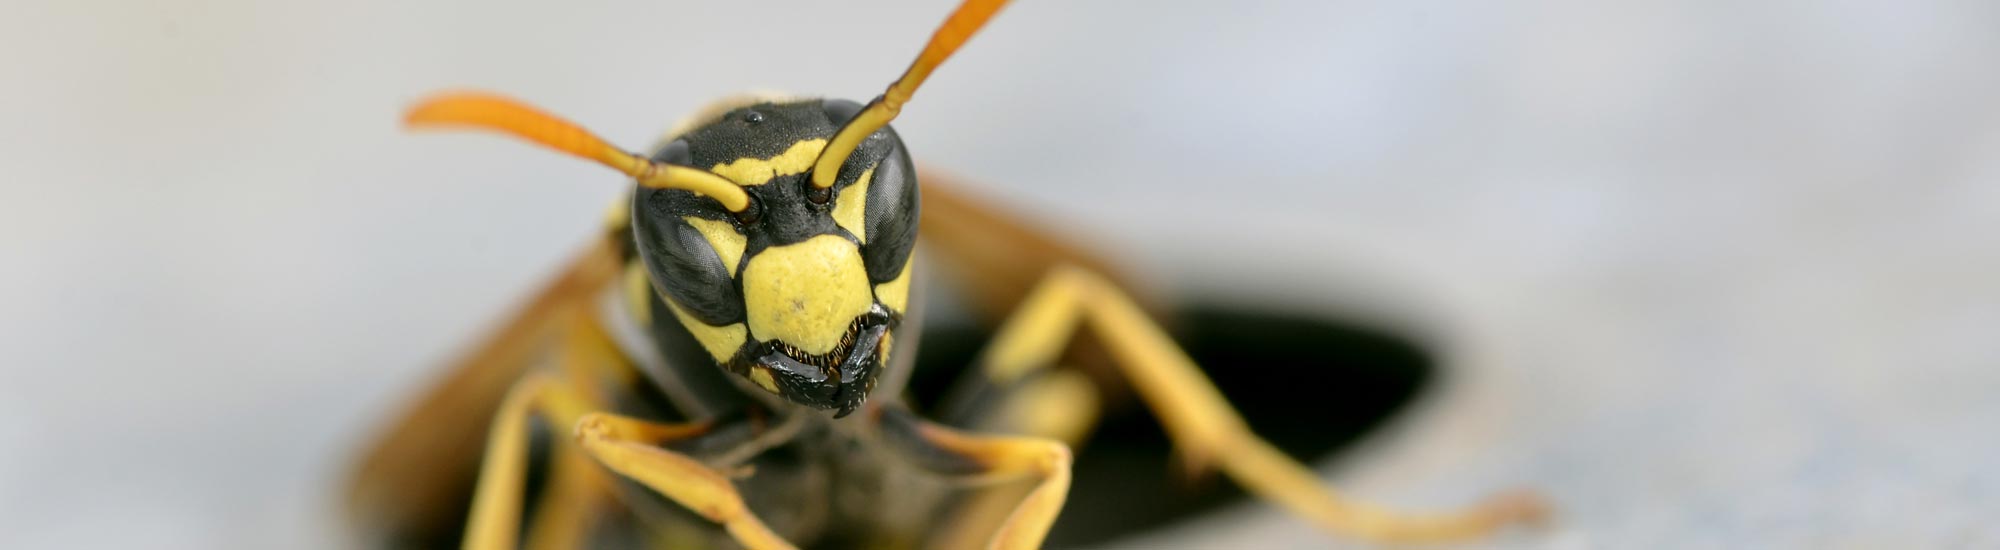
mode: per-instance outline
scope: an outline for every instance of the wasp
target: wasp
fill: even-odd
[[[951,191],[944,175],[919,171],[891,123],[928,77],[1007,3],[1003,0],[966,0],[951,14],[900,78],[867,104],[843,100],[755,95],[720,100],[679,125],[648,156],[626,152],[574,124],[502,96],[475,92],[442,93],[411,108],[405,122],[415,128],[455,127],[495,131],[610,167],[635,182],[602,231],[566,269],[462,361],[364,456],[348,495],[356,524],[387,541],[412,525],[436,524],[473,478],[461,545],[478,550],[629,545],[710,547],[1038,548],[1062,510],[1071,481],[1072,445],[1088,431],[1099,402],[1092,380],[1062,366],[1087,332],[1097,355],[1159,420],[1191,470],[1219,470],[1248,490],[1335,534],[1381,543],[1468,540],[1545,513],[1538,498],[1514,493],[1450,513],[1408,514],[1341,497],[1304,466],[1257,436],[1111,267],[1081,249]],[[1009,313],[934,417],[919,416],[904,398],[925,310],[919,257],[954,266],[984,303]]]

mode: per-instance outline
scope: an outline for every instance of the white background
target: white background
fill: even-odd
[[[1504,485],[1538,485],[1565,506],[1555,530],[1506,539],[1523,547],[1994,547],[2000,502],[2000,448],[1992,434],[2000,408],[2000,9],[1992,2],[1181,2],[1021,0],[931,80],[897,125],[921,159],[982,181],[989,192],[1121,250],[1173,288],[1230,291],[1290,302],[1363,305],[1431,334],[1448,354],[1452,380],[1433,403],[1365,453],[1330,466],[1335,479],[1400,505],[1443,507]],[[338,545],[328,506],[344,460],[388,410],[578,244],[622,186],[604,170],[493,137],[403,135],[395,122],[408,102],[438,88],[481,87],[524,97],[635,148],[707,99],[753,87],[866,99],[897,74],[949,8],[946,2],[333,2],[13,0],[0,17],[0,371],[0,547],[294,548]],[[1133,545],[1218,546],[1217,536],[1315,548],[1325,540],[1301,523],[1252,506]]]

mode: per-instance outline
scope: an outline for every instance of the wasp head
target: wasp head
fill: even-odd
[[[908,303],[911,254],[917,228],[918,192],[911,161],[893,130],[885,126],[864,139],[839,167],[832,186],[823,188],[812,183],[814,164],[834,134],[863,107],[848,101],[813,99],[758,103],[730,108],[674,138],[650,157],[660,164],[700,168],[728,179],[749,195],[749,207],[733,211],[713,198],[687,190],[639,186],[631,206],[635,239],[653,287],[679,322],[723,368],[793,403],[849,414],[863,403],[888,359],[891,339]]]

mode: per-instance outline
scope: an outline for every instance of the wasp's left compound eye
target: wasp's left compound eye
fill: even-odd
[[[915,241],[919,208],[918,188],[912,163],[894,129],[885,126],[876,132],[877,139],[870,139],[859,146],[843,166],[840,181],[840,202],[854,201],[862,215],[862,226],[856,235],[862,238],[865,264],[871,281],[880,283],[892,280],[901,274]],[[834,126],[844,125],[863,110],[863,105],[848,100],[828,99],[822,105],[823,113]]]

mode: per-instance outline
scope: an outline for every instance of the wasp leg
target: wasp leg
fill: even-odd
[[[553,375],[537,374],[525,379],[510,390],[492,424],[487,441],[485,460],[482,464],[462,547],[471,550],[510,550],[516,547],[525,481],[530,416],[539,412],[556,419],[573,418],[589,407],[584,399],[574,388]]]
[[[601,507],[610,488],[601,470],[584,455],[565,442],[565,447],[556,453],[551,468],[549,484],[535,510],[526,538],[525,548],[532,550],[561,550],[582,547],[594,520],[602,513]]]
[[[466,490],[473,485],[472,471],[480,465],[484,431],[509,390],[535,364],[539,354],[546,351],[562,320],[561,312],[585,303],[612,282],[619,269],[617,242],[609,237],[593,241],[569,266],[476,347],[464,355],[408,410],[390,425],[356,465],[346,497],[349,519],[362,531],[374,536],[395,537],[424,533],[455,522]]]
[[[578,421],[576,437],[584,451],[610,470],[640,483],[710,520],[722,525],[737,542],[752,550],[775,550],[796,548],[776,534],[749,510],[727,476],[683,454],[660,447],[661,443],[698,435],[707,429],[705,425],[658,424],[605,413],[592,413]]]
[[[561,550],[583,547],[590,529],[600,514],[613,488],[607,474],[595,464],[568,438],[559,438],[555,441],[549,481],[527,531],[526,549],[535,550]],[[595,410],[610,403],[605,384],[620,385],[630,383],[634,367],[619,349],[601,323],[582,306],[573,310],[573,320],[568,326],[559,367],[577,398]],[[582,414],[582,410],[558,411],[553,425],[569,427]]]
[[[463,544],[466,549],[514,549],[519,530],[527,452],[528,418],[539,413],[556,426],[569,426],[587,412],[603,408],[605,401],[599,384],[627,366],[600,324],[582,307],[569,308],[559,360],[560,374],[534,373],[515,385],[503,400],[489,430],[485,459],[481,468]],[[608,480],[571,443],[556,443],[551,480],[529,534],[529,548],[573,548],[579,546],[592,518],[591,510],[601,503],[608,490]]]
[[[924,469],[977,485],[988,485],[1026,478],[1038,479],[1036,485],[1018,502],[987,544],[987,548],[995,550],[1027,550],[1039,548],[1062,508],[1070,485],[1072,456],[1069,446],[1057,440],[1034,437],[974,435],[922,420],[899,408],[886,407],[881,410],[880,425],[887,440],[905,457]]]
[[[1463,540],[1482,536],[1508,524],[1538,520],[1546,511],[1538,498],[1523,494],[1505,496],[1457,513],[1419,515],[1394,512],[1371,504],[1346,499],[1323,487],[1315,473],[1255,435],[1194,363],[1140,308],[1108,281],[1082,268],[1060,267],[1052,271],[1003,326],[981,360],[988,375],[1003,383],[1051,366],[1081,322],[1088,320],[1092,329],[1110,349],[1116,365],[1160,420],[1192,468],[1201,469],[1212,463],[1255,495],[1275,502],[1331,531],[1376,542],[1405,543]]]
[[[1073,447],[1081,443],[1096,425],[1100,408],[1100,399],[1096,385],[1083,373],[1072,370],[1050,370],[1033,376],[1019,384],[998,391],[1006,394],[995,403],[989,403],[968,412],[969,427],[980,432],[1025,435],[1059,441]],[[994,487],[971,495],[950,513],[951,520],[942,523],[926,548],[955,549],[980,548],[1033,488],[1009,485]]]

